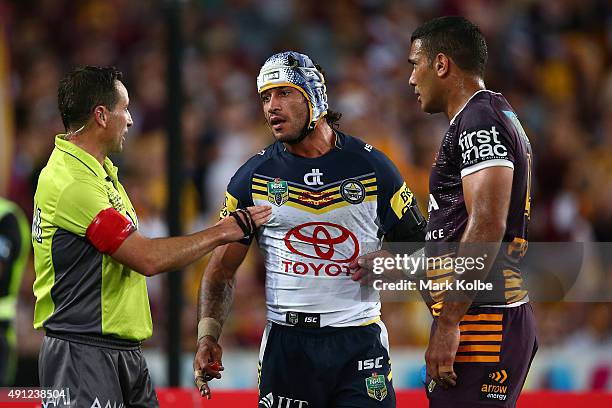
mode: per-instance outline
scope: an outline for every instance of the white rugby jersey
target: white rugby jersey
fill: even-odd
[[[274,323],[287,324],[287,312],[315,313],[321,315],[320,326],[354,326],[378,319],[380,315],[380,303],[377,293],[363,301],[360,283],[352,280],[348,264],[360,255],[380,249],[383,236],[399,222],[407,208],[413,204],[414,197],[394,165],[383,153],[354,137],[337,132],[336,146],[325,155],[315,158],[299,157],[287,151],[282,143],[276,142],[253,157],[238,170],[228,185],[224,206],[221,212],[222,219],[237,208],[264,204],[273,205],[272,219],[259,229],[256,237],[265,258],[267,318]]]

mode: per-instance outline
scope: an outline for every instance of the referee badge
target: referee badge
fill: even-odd
[[[387,389],[384,375],[379,375],[376,373],[372,373],[372,376],[365,379],[367,392],[369,397],[377,400],[382,401],[386,397],[388,393]]]
[[[267,182],[268,201],[273,204],[280,207],[281,206],[288,201],[289,196],[288,189],[288,185],[287,181],[280,180],[278,177],[274,181]]]
[[[352,179],[348,179],[343,182],[340,186],[340,193],[343,199],[352,204],[358,204],[362,202],[365,198],[366,191],[364,185],[359,181]]]

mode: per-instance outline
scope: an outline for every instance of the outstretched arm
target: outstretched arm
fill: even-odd
[[[146,276],[151,276],[161,273],[178,269],[190,264],[220,245],[226,244],[241,239],[246,235],[233,217],[227,217],[220,221],[212,227],[191,235],[167,238],[151,239],[145,237],[136,231],[130,234],[121,245],[111,256],[116,260],[125,265]],[[267,206],[255,206],[248,209],[257,228],[268,220],[271,214],[271,208]]]

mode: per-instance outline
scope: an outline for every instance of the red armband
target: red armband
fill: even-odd
[[[86,236],[95,248],[102,253],[109,255],[113,254],[125,240],[135,229],[134,225],[123,215],[113,208],[109,208],[100,211],[92,221],[86,231]]]

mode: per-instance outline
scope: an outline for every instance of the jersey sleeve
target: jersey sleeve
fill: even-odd
[[[252,197],[250,193],[251,185],[250,175],[239,170],[232,178],[229,183],[226,191],[223,206],[220,212],[220,219],[227,217],[229,213],[241,208],[245,208],[253,205]]]
[[[251,188],[251,173],[243,168],[242,168],[237,171],[228,184],[223,205],[220,214],[220,219],[226,218],[231,212],[235,211],[239,208],[245,208],[253,205],[252,196],[250,192]],[[252,237],[243,239],[237,242],[249,245],[252,240]]]
[[[384,235],[402,225],[402,229],[420,231],[424,228],[426,222],[417,205],[416,199],[399,172],[397,168],[382,152],[372,150],[378,187],[378,217],[380,224],[380,235]]]
[[[75,180],[63,189],[57,201],[57,205],[53,222],[57,227],[83,237],[86,236],[86,232],[91,223],[101,211],[112,207],[104,187],[87,181]]]
[[[461,119],[457,130],[459,137],[458,144],[460,169],[462,178],[487,167],[502,166],[514,169],[515,151],[515,146],[506,125],[501,121],[492,108],[477,106],[466,112]]]

